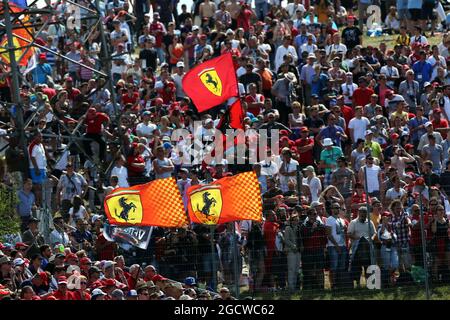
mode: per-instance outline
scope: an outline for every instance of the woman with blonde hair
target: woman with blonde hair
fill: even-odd
[[[289,127],[291,130],[294,129],[302,127],[304,122],[306,118],[306,116],[304,113],[303,107],[301,103],[295,100],[292,104],[292,113],[288,114],[289,123]]]

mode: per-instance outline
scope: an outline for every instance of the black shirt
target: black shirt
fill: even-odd
[[[141,50],[139,54],[139,59],[147,61],[146,62],[146,67],[148,68],[150,67],[154,70],[156,70],[157,62],[157,54],[156,49],[152,48],[150,49],[144,48],[146,49]]]
[[[247,86],[251,83],[255,83],[257,86],[257,91],[259,92],[260,85],[262,80],[261,81],[261,77],[258,73],[252,72],[250,73],[246,73],[239,77],[239,82],[243,84],[247,93],[248,93]]]
[[[362,36],[362,32],[361,31],[358,27],[354,26],[352,27],[347,27],[343,30],[342,35],[343,42],[347,47],[348,50],[352,49],[356,46],[360,44],[360,38],[358,37]]]

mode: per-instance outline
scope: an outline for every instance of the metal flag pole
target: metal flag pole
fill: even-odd
[[[233,224],[233,232],[232,241],[233,255],[234,285],[235,297],[239,300],[240,290],[239,282],[240,278],[238,261],[239,257],[238,250],[238,244],[236,232],[236,222],[232,222]]]
[[[11,21],[10,8],[7,0],[3,0],[4,18],[4,24],[7,36],[10,65],[12,85],[12,100],[15,106],[16,120],[16,124],[17,132],[19,139],[19,144],[24,153],[25,158],[28,163],[28,154],[26,146],[26,142],[24,128],[23,111],[20,100],[19,72],[14,49],[15,47],[13,40],[12,27]]]
[[[216,251],[214,239],[214,238],[216,226],[214,224],[209,226],[210,230],[210,241],[212,269],[212,277],[211,286],[212,291],[216,291],[217,289],[217,270],[216,255]],[[206,183],[210,183],[212,182],[212,178],[208,170],[207,169],[205,174],[206,176]]]

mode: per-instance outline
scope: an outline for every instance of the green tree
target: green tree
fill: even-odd
[[[18,199],[16,191],[12,188],[4,184],[0,184],[0,239],[3,239],[6,235],[17,234],[20,230],[20,220],[16,212],[16,206],[18,203]]]

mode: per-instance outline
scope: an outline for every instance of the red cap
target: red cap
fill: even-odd
[[[65,261],[71,260],[74,259],[78,260],[78,258],[76,254],[75,253],[71,253],[69,254],[65,257]]]
[[[200,37],[200,39],[204,40],[207,39],[207,35],[205,34],[201,34]]]
[[[74,81],[73,80],[73,78],[71,77],[67,77],[65,80],[65,81],[70,82]]]
[[[289,142],[289,146],[293,147],[294,145],[295,147],[295,142],[292,140],[287,141]],[[297,150],[294,151],[297,152]]]
[[[300,132],[309,132],[309,129],[306,127],[304,126],[300,128]]]
[[[22,242],[18,242],[15,244],[15,248],[16,250],[20,248],[28,248],[28,245]]]
[[[118,14],[118,16],[123,16],[127,14],[128,13],[124,10],[121,10]]]
[[[281,143],[283,141],[290,141],[288,137],[286,136],[282,136],[280,139]]]
[[[152,277],[152,279],[153,282],[161,281],[165,281],[169,279],[167,278],[166,278],[159,274],[158,274]]]
[[[355,20],[355,16],[350,15],[346,18],[349,20]]]
[[[389,211],[385,211],[382,213],[382,217],[391,217],[392,215]]]
[[[389,95],[394,93],[393,92],[392,90],[386,90],[385,95]]]
[[[88,257],[84,257],[80,259],[80,264],[90,264],[92,263],[91,259],[88,258]]]
[[[391,139],[398,139],[399,137],[400,136],[396,133],[392,133],[394,134],[391,134],[390,138],[391,136]]]
[[[156,103],[154,104],[163,104],[163,99],[161,98],[155,98],[154,102]]]
[[[441,114],[442,113],[440,109],[441,108],[436,108],[434,109],[433,110],[433,114]]]
[[[93,289],[100,288],[104,287],[103,283],[101,282],[103,281],[97,280],[91,284],[91,288]]]
[[[421,186],[425,185],[425,181],[423,177],[418,177],[415,181],[415,185],[417,186]]]
[[[287,130],[280,130],[280,132],[279,132],[281,136],[288,136],[289,134]]]
[[[67,284],[67,277],[65,276],[62,276],[58,277],[58,284]]]
[[[414,145],[410,144],[406,144],[404,148],[407,149],[413,149],[414,147]]]
[[[45,53],[41,53],[40,55],[39,53],[39,59],[46,59],[46,54]]]
[[[44,300],[58,300],[55,296],[51,295],[49,296]]]
[[[92,107],[88,109],[88,113],[92,113],[90,114],[95,113],[97,112],[96,108]]]
[[[116,286],[116,281],[113,279],[106,279],[104,280],[103,281],[103,285],[106,286]]]

